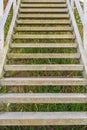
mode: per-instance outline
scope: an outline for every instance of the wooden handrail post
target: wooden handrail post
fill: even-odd
[[[4,28],[2,32],[0,35],[0,51],[4,50],[3,49],[4,43]],[[4,7],[3,3],[4,4],[3,0],[0,0],[0,22],[3,15]]]
[[[84,32],[83,31],[84,35],[84,47],[87,53],[87,36],[84,29],[83,28]],[[85,19],[87,19],[87,0],[84,0],[84,11]],[[85,26],[84,27],[85,29]]]
[[[74,11],[74,0],[71,0],[71,6]]]
[[[14,0],[13,5],[13,16],[15,14],[17,2],[18,1]]]

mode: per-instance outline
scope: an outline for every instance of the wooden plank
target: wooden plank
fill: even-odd
[[[76,37],[76,38],[78,45],[79,50],[81,54],[81,59],[84,65],[84,71],[86,75],[87,73],[87,56],[85,51],[83,47],[83,43],[78,29],[77,24],[75,19],[74,14],[72,11],[72,9],[71,9],[69,0],[67,0],[67,3],[70,14],[70,18],[71,18],[74,29],[74,30]]]
[[[41,125],[39,126],[50,125],[87,125],[87,112],[6,112],[4,113],[0,113],[0,125],[3,126],[10,126],[8,125],[15,126],[15,125],[17,126],[18,125],[27,126],[31,125],[29,126],[35,126],[39,125],[37,126]]]
[[[3,28],[2,31],[0,31],[0,51],[3,51],[3,47],[4,47],[4,27]],[[3,0],[0,0],[0,25],[2,21],[2,18],[3,18],[3,13],[4,13],[4,3],[3,3]],[[0,52],[0,53],[2,53]],[[1,29],[0,29],[1,30]]]
[[[67,1],[63,0],[33,0],[35,1],[29,0],[22,0],[23,3],[65,3]]]
[[[22,13],[36,13],[36,12],[40,13],[44,12],[45,13],[51,13],[49,12],[54,13],[63,13],[68,12],[68,9],[67,8],[63,9],[59,9],[53,8],[54,9],[47,8],[49,9],[41,8],[21,8],[18,10]]]
[[[38,59],[39,58],[44,58],[42,59],[47,58],[61,58],[59,59],[63,58],[67,59],[65,58],[69,58],[76,59],[74,58],[79,59],[80,57],[80,53],[63,53],[65,54],[61,53],[53,53],[55,54],[49,53],[27,53],[29,54],[25,53],[8,53],[8,55],[7,55],[9,59],[25,59],[34,58]]]
[[[17,85],[24,86],[44,86],[48,85],[49,87],[49,85],[53,86],[57,85],[57,86],[61,85],[62,86],[74,86],[78,85],[82,86],[80,85],[86,86],[87,84],[87,79],[83,78],[4,78],[0,80],[0,81],[1,86],[19,86]]]
[[[15,10],[15,13],[12,19],[11,23],[9,27],[8,34],[6,38],[6,43],[7,43],[3,49],[3,52],[1,52],[0,57],[1,61],[0,59],[0,77],[2,77],[3,69],[4,64],[7,57],[6,57],[9,47],[9,46],[11,39],[12,34],[14,25],[16,20],[17,15],[20,3],[20,0],[18,0],[18,2],[17,6]],[[6,16],[8,12],[8,11],[4,14],[6,15],[4,16],[6,20]],[[10,5],[12,1],[10,2],[9,0],[10,4],[8,2],[9,5],[9,9],[10,7]],[[8,6],[7,9],[8,10]],[[3,20],[1,21],[3,22]],[[5,23],[3,23],[3,24],[4,24]],[[1,28],[0,27],[0,29],[1,29]]]
[[[84,16],[85,18],[84,19],[85,21],[84,21],[84,25],[83,28],[84,30],[83,30],[84,32],[83,32],[84,33],[84,48],[87,53],[87,30],[86,29],[87,29],[87,19],[86,19],[87,18],[87,1],[86,0],[84,0],[84,12],[83,13],[84,13]],[[81,18],[81,14],[80,14],[81,12],[80,12],[78,7],[79,14]],[[79,3],[77,2],[77,3]],[[83,11],[83,10],[82,10]]]
[[[0,8],[0,13],[3,13],[3,16],[1,20],[0,18],[0,33],[1,35],[4,28],[6,21],[8,17],[8,15],[9,13],[14,0],[10,0],[12,1],[8,1],[8,3],[4,12],[4,14],[2,8]],[[3,7],[3,2],[2,4],[3,1],[1,0],[0,3]]]
[[[61,14],[63,13],[59,14],[36,14],[38,13],[34,14],[36,13],[32,14],[26,14],[20,13],[22,14],[18,14],[18,18],[23,18],[21,19],[28,18],[37,18],[35,19],[40,18],[52,18],[50,19],[55,18],[57,19],[58,18],[62,19],[61,18],[69,19],[67,18],[69,18],[69,14]]]
[[[34,4],[23,4],[21,3],[20,7],[25,8],[66,8],[67,6],[67,4],[55,4],[51,3],[47,4],[48,3],[44,4],[38,4],[40,3],[36,4],[32,3]]]
[[[74,40],[75,39],[75,35],[73,34],[58,34],[60,35],[56,34],[13,34],[13,39],[68,39],[66,40],[73,39]]]
[[[87,43],[87,20],[87,18],[86,20],[87,12],[87,1],[85,0],[84,1],[84,12],[80,4],[80,2],[75,0],[75,4],[79,14],[83,27],[84,34],[86,35],[84,38],[85,38],[84,41],[86,40]],[[84,46],[86,51],[87,51],[87,45],[86,42]]]
[[[66,31],[71,32],[69,31],[73,31],[73,27],[28,27],[30,26],[24,27],[20,27],[19,26],[15,27],[16,32],[17,31],[24,32],[37,31],[37,32],[40,31],[51,31],[52,32],[57,31],[61,32],[62,30],[62,32]]]
[[[11,43],[10,46],[12,48],[77,48],[77,43]]]
[[[18,23],[16,24],[25,24],[23,25],[28,24],[26,25],[31,24],[42,24],[40,25],[47,24],[51,24],[62,25],[62,26],[66,25],[70,25],[71,23],[71,21],[70,20],[60,19],[62,20],[57,19],[53,20],[54,19],[49,20],[43,19],[45,20],[38,19],[40,20],[36,19],[38,20],[29,20],[23,19],[25,20],[21,19],[23,20],[18,19],[16,22]]]
[[[59,65],[55,64],[53,65],[45,64],[47,65],[43,65],[39,64],[41,65],[5,65],[4,67],[5,71],[82,71],[83,69],[83,65],[72,64],[68,65],[70,64],[67,65],[62,64],[64,65],[61,64]]]
[[[0,102],[3,103],[49,103],[47,104],[54,103],[87,103],[87,93],[57,93],[59,94],[55,93],[43,93],[45,94],[41,93],[19,93],[21,94],[17,93],[10,93],[6,94],[0,94]]]

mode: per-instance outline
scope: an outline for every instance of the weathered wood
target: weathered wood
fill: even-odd
[[[4,30],[3,28],[1,32],[0,30],[0,51],[3,51],[4,43]],[[0,25],[2,20],[4,9],[3,0],[0,0]],[[0,27],[0,29],[1,29],[1,28]]]
[[[47,104],[54,103],[87,103],[87,94],[85,93],[81,94],[83,93],[57,93],[59,94],[55,93],[51,94],[53,93],[43,93],[45,94],[41,93],[37,94],[39,93],[9,93],[7,94],[0,94],[0,102],[3,103],[49,103]]]
[[[52,64],[50,65],[45,64],[47,65],[42,65],[38,64],[40,65],[5,65],[4,67],[5,71],[56,71],[54,70],[59,71],[83,71],[83,65],[79,65],[75,64],[74,65],[72,64],[68,65],[70,64],[67,65],[65,65],[59,64],[61,65],[54,64],[53,66]]]
[[[37,18],[35,19],[40,18],[49,18],[54,19],[52,18],[57,18],[61,19],[62,18],[68,19],[69,18],[69,14],[46,14],[48,13],[44,14],[26,14],[20,13],[22,14],[18,14],[18,18],[23,18],[21,19],[28,18]]]
[[[68,12],[68,9],[67,8],[63,9],[58,9],[52,8],[54,9],[48,9],[50,8],[47,9],[43,8],[45,9],[41,8],[42,9],[38,8],[34,8],[36,9],[32,8],[28,9],[30,8],[26,9],[28,8],[20,8],[19,11],[23,13],[36,13],[36,12],[40,13],[41,12],[48,13],[52,12],[50,13],[63,13]]]
[[[86,25],[84,25],[83,30],[84,28],[83,32],[84,30],[83,34],[84,32],[84,48],[87,53],[87,31],[86,33],[87,30],[85,32],[85,26],[87,28],[86,26],[87,26],[87,0],[84,0],[84,14],[86,22]]]
[[[0,84],[3,86],[19,86],[17,85],[24,86],[42,86],[40,85],[44,86],[49,85],[53,86],[57,85],[58,87],[58,85],[65,86],[74,86],[78,85],[82,86],[80,85],[86,86],[87,84],[87,79],[83,78],[4,78],[0,80]]]
[[[45,20],[38,19],[40,20],[36,19],[38,20],[31,20],[21,19],[23,20],[18,19],[17,22],[17,24],[27,25],[30,24],[42,24],[40,25],[47,24],[45,25],[49,24],[53,24],[65,26],[66,25],[70,25],[71,23],[71,21],[70,20],[60,19],[62,20],[57,19],[53,20],[55,19],[48,20],[44,19]]]
[[[0,65],[1,68],[4,66],[4,71],[55,71],[73,71],[71,72],[78,71],[83,71],[85,65],[85,70],[87,70],[87,66],[86,57],[84,51],[81,44],[82,44],[81,37],[79,39],[79,35],[77,27],[75,21],[74,22],[72,11],[69,4],[67,0],[67,5],[65,0],[33,0],[35,1],[29,0],[22,0],[21,3],[20,11],[18,14],[17,25],[16,29],[15,27],[17,33],[14,33],[12,41],[13,40],[18,40],[22,39],[21,43],[12,43],[10,41],[12,32],[16,17],[18,9],[18,5],[16,9],[16,1],[14,2],[13,7],[13,13],[14,17],[12,21],[8,35],[6,39],[7,45],[5,50],[0,59],[3,59],[3,63],[2,66]],[[47,125],[87,125],[87,112],[7,112],[5,113],[0,113],[0,124],[1,126],[22,125],[26,126]],[[87,94],[85,93],[42,93],[44,94],[38,93],[14,93],[2,94],[1,92],[0,97],[0,103],[35,103],[45,103],[49,104],[56,103],[87,103]],[[64,86],[62,87],[71,86],[83,86],[81,87],[87,86],[87,78],[79,78],[78,76],[71,78],[66,77],[68,78],[62,76],[58,77],[45,76],[41,78],[42,77],[26,77],[26,75],[25,74],[23,78],[18,77],[14,76],[16,77],[11,76],[7,78],[0,78],[0,86],[5,86],[9,87],[16,86],[14,87],[33,86]],[[22,59],[24,62],[24,59],[35,58],[65,58],[78,59],[78,61],[81,57],[83,60],[84,65],[80,63],[78,64],[32,64],[34,65],[28,64],[9,64],[4,65],[4,63],[7,55],[8,60],[12,59],[15,60]],[[10,45],[11,49],[18,48],[22,49],[25,48],[66,48],[75,48],[75,51],[78,46],[75,42],[75,37],[78,43],[79,47],[80,53],[45,53],[12,53],[9,51],[8,55],[7,52],[9,48],[9,43],[11,43],[11,44]],[[51,39],[68,40],[64,43],[24,43],[23,40],[26,40],[27,38],[27,42],[30,39]],[[37,34],[20,34],[19,31],[23,33],[25,31],[56,31],[54,32],[59,31],[65,32],[66,33],[64,34],[45,34],[47,35]],[[36,24],[41,25],[45,24],[46,26],[46,27],[38,27],[32,26],[32,28],[28,26],[24,26],[31,24],[37,25]],[[61,26],[51,27],[47,27],[48,24],[57,25],[63,25],[60,27]],[[71,26],[71,20],[72,20],[72,23],[74,27],[75,35],[73,35],[73,29]],[[71,41],[75,43],[68,43],[69,40],[73,40]],[[68,4],[69,14],[67,11],[67,6]],[[54,12],[58,12],[59,13],[52,14],[50,14]],[[21,28],[19,25],[20,23],[22,26]],[[71,30],[72,34],[69,34]],[[42,14],[40,14],[36,13],[38,12]],[[0,68],[0,73],[2,70],[2,69],[1,70]],[[80,54],[81,52],[81,56],[80,58]],[[70,20],[69,17],[72,19]],[[69,33],[66,32],[67,30]]]
[[[84,65],[85,74],[87,75],[87,56],[85,51],[83,47],[83,43],[81,37],[76,23],[75,18],[70,5],[70,1],[68,0],[67,0],[67,4],[69,9],[70,14],[70,18],[71,18],[74,29],[75,35],[76,35],[76,39],[78,43],[79,50],[81,54],[81,58]],[[76,2],[76,1],[75,0],[75,2]],[[77,6],[78,6],[78,5],[77,4]],[[86,29],[86,31],[87,31],[87,30]]]
[[[71,7],[74,12],[74,4],[75,4],[74,0],[71,0]]]
[[[1,58],[0,62],[1,60],[0,65],[0,79],[2,76],[3,68],[6,58],[7,53],[9,48],[9,46],[11,39],[12,34],[14,25],[16,20],[16,17],[18,12],[20,1],[20,0],[17,1],[17,5],[15,11],[15,12],[12,19],[8,32],[8,34],[6,38],[6,43],[7,43],[6,45],[3,49],[3,51],[0,55],[0,60]],[[10,0],[9,1],[6,8],[5,12],[3,16],[3,18],[0,25],[1,28],[0,29],[5,28],[4,27],[5,23],[7,19],[10,9],[13,3],[13,0],[10,1]],[[0,31],[1,31],[2,30],[0,30]]]
[[[84,1],[84,12],[81,7],[80,2],[79,0],[74,0],[75,4],[79,14],[83,27],[84,39],[84,48],[87,52],[87,18],[86,20],[87,12],[87,1],[85,0]]]
[[[33,34],[14,34],[13,37],[13,39],[69,39],[67,40],[72,39],[74,40],[75,39],[75,35],[73,34],[58,34],[60,35],[56,34],[52,35],[54,34],[35,34],[37,35]]]
[[[52,4],[54,3],[50,4],[51,3],[47,4],[21,4],[20,6],[23,8],[38,8],[36,7],[41,8],[66,8],[68,6],[65,4]]]
[[[79,15],[81,19],[81,21],[83,25],[84,28],[83,28],[85,32],[85,33],[87,37],[87,20],[85,16],[86,15],[87,17],[87,1],[85,0],[84,1],[84,13],[81,7],[80,2],[78,0],[74,0],[75,2],[75,4],[77,8]],[[87,47],[87,46],[86,45],[86,47]]]
[[[24,53],[8,53],[8,55],[7,55],[9,59],[24,59],[35,58],[39,59],[37,58],[44,58],[42,59],[47,58],[61,58],[59,59],[64,58],[69,58],[76,59],[74,58],[79,59],[80,58],[80,54],[78,53],[53,53],[55,54],[49,53],[28,53],[30,54]]]
[[[4,13],[2,18],[0,22],[0,34],[1,34],[4,28],[7,18],[9,13],[14,0],[9,0]],[[0,0],[2,1],[4,0]],[[2,5],[2,4],[1,3],[1,5]]]
[[[43,125],[41,126],[48,125],[87,125],[87,112],[6,112],[4,113],[0,113],[0,125],[5,126],[9,126],[9,125],[13,126],[15,125],[30,126],[28,125],[32,126]]]
[[[27,4],[34,3],[59,3],[57,4],[61,3],[65,3],[65,0],[33,0],[35,1],[29,0],[22,0],[23,3],[29,3]]]
[[[58,31],[59,32],[65,32],[65,31],[69,32],[73,31],[73,28],[71,27],[18,27],[20,26],[16,27],[15,28],[16,31],[24,32],[37,31],[37,32],[40,31],[46,31],[44,32],[48,31],[49,33],[49,31],[54,32]]]
[[[77,43],[11,43],[10,46],[12,48],[77,48]]]

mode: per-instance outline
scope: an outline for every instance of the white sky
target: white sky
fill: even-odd
[[[79,0],[82,1],[83,3],[83,0]]]

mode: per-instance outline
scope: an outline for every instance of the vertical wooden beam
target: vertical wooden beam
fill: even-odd
[[[14,0],[13,5],[13,15],[14,17],[16,10],[16,6],[17,2],[18,1]]]
[[[87,19],[87,0],[84,0],[84,11],[85,19]],[[87,36],[85,32],[85,29],[84,32],[83,31],[84,35],[84,47],[87,53]],[[85,28],[85,26],[83,27]]]
[[[2,32],[0,35],[0,51],[4,50],[3,49],[4,43],[4,28]],[[0,0],[0,21],[3,15],[4,7],[3,3],[4,4],[3,0]]]
[[[74,12],[74,0],[71,0],[71,6]]]

